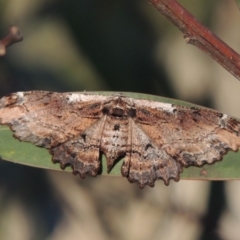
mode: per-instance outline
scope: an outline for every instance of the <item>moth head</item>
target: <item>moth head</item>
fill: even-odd
[[[129,100],[130,99],[125,96],[124,96],[121,94],[115,94],[111,96],[108,101],[105,102],[103,109],[103,113],[108,115],[114,118],[120,118],[118,119],[132,117],[136,112],[135,107],[133,102]]]

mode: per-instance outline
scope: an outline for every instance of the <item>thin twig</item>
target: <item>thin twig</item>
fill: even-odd
[[[151,4],[159,10],[162,14],[182,31],[184,37],[187,42],[196,46],[202,50],[207,53],[214,59],[223,67],[232,74],[240,81],[240,55],[227,45],[215,35],[205,27],[198,22],[194,17],[175,0],[148,0]]]
[[[9,33],[4,38],[0,40],[0,56],[4,56],[6,53],[6,48],[13,44],[23,40],[23,38],[20,32],[20,29],[18,27],[14,26],[13,26],[9,29]]]

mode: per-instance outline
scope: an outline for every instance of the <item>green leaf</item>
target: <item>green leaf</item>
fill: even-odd
[[[0,158],[11,162],[41,168],[55,170],[61,170],[59,164],[53,164],[51,160],[51,156],[47,150],[39,147],[37,147],[30,143],[26,142],[21,142],[13,137],[12,131],[6,126],[0,126]],[[221,180],[240,179],[240,166],[239,162],[240,156],[240,152],[235,153],[230,151],[228,154],[224,156],[223,161],[216,163],[213,165],[205,165],[201,168],[197,167],[192,167],[185,169],[181,176],[182,179],[194,179],[217,180]],[[199,106],[177,100],[160,97],[151,95],[132,93],[124,93],[124,95],[134,98],[145,99],[164,102],[171,103],[178,105],[185,106],[195,106],[199,107]],[[120,160],[113,168],[109,174],[110,175],[114,175],[121,176],[121,170],[122,160]],[[102,174],[107,174],[106,167],[106,160],[103,154],[101,158],[102,164]],[[101,94],[108,95],[113,94],[113,92],[100,92],[97,94]],[[67,167],[66,170],[71,172],[71,168]]]

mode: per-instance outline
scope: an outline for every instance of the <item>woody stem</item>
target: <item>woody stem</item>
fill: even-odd
[[[185,9],[175,0],[148,0],[151,4],[176,26],[177,26],[179,30],[183,32],[183,36],[187,42],[199,48],[208,54],[222,66],[239,80],[240,80],[240,55],[231,48],[209,30],[197,21],[193,15],[192,15]]]

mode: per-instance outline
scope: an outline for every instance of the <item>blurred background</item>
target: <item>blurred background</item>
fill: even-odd
[[[152,6],[145,0],[34,0],[0,0],[0,37],[4,36],[12,24],[19,26],[24,36],[24,41],[10,47],[6,56],[0,59],[0,97],[15,91],[39,90],[60,91],[127,91],[154,94],[183,100],[214,108],[223,112],[240,118],[240,82],[215,62],[206,54],[193,46],[186,44],[181,32],[169,22]],[[173,182],[167,188],[161,181],[157,181],[155,188],[147,187],[142,191],[121,177],[108,177],[100,176],[83,180],[68,173],[42,170],[0,161],[0,239],[22,240],[101,239],[131,239],[142,240],[149,239],[188,240],[223,239],[232,240],[240,238],[240,182],[226,182],[181,181],[177,183]],[[240,53],[240,12],[234,0],[197,0],[193,1],[179,0],[196,18],[235,50]]]

